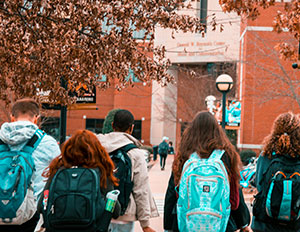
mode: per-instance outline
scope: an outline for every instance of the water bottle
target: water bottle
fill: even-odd
[[[108,192],[106,196],[107,200],[105,208],[106,211],[113,212],[116,204],[117,198],[118,200],[118,194],[119,196],[120,192],[119,190],[113,190],[109,192]]]

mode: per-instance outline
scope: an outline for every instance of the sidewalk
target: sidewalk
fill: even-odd
[[[156,218],[152,218],[150,221],[150,226],[157,232],[163,232],[163,214],[164,198],[167,188],[168,183],[171,173],[171,168],[174,156],[175,155],[168,155],[166,162],[165,170],[161,172],[159,161],[159,156],[152,167],[149,171],[149,177],[150,187],[157,206],[160,216]],[[142,232],[139,222],[135,222],[135,232]]]

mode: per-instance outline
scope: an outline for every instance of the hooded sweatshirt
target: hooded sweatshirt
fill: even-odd
[[[42,173],[49,165],[52,160],[61,153],[58,145],[55,139],[49,135],[45,135],[38,146],[34,151],[32,155],[35,166],[35,170],[32,176],[34,195],[37,199],[42,191],[46,182],[46,178],[42,177]],[[0,139],[9,146],[10,150],[21,150],[27,142],[34,134],[38,127],[37,125],[31,122],[27,121],[17,121],[15,122],[5,123],[1,126],[0,135]]]
[[[117,220],[111,222],[129,222],[138,220],[142,228],[146,227],[150,225],[150,217],[159,217],[158,211],[151,192],[149,182],[147,167],[144,151],[141,149],[136,148],[129,151],[128,154],[131,160],[132,164],[132,179],[134,183],[133,189],[128,206],[124,215],[120,216]],[[101,134],[97,135],[98,138],[107,151],[109,153],[128,144],[132,143],[139,147],[141,146],[140,142],[129,134],[121,132],[113,132],[105,135]]]

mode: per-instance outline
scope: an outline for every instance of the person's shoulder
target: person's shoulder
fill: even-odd
[[[41,153],[45,153],[49,155],[54,157],[60,154],[60,149],[57,141],[51,136],[47,134],[45,134],[37,148]]]

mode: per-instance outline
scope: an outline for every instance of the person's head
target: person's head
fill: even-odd
[[[169,138],[166,136],[165,135],[162,139],[163,141],[168,142]]]
[[[169,145],[172,146],[173,145],[172,141],[169,141]]]
[[[112,125],[114,131],[119,132],[125,132],[131,134],[133,130],[134,124],[134,117],[131,112],[127,110],[121,109],[115,113]]]
[[[34,100],[29,98],[26,98],[18,100],[13,104],[11,114],[11,120],[12,122],[17,121],[30,121],[36,124],[39,117],[39,114],[40,112],[38,103]]]
[[[54,159],[51,163],[48,170],[42,175],[48,177],[53,176],[60,167],[71,168],[72,166],[76,166],[88,168],[99,168],[101,173],[100,183],[101,187],[106,187],[107,176],[116,186],[117,180],[113,175],[114,164],[113,163],[105,149],[101,144],[96,136],[91,132],[87,130],[79,130],[62,145],[61,155]]]
[[[173,170],[176,184],[178,183],[182,170],[185,161],[189,159],[190,155],[195,152],[202,158],[208,158],[214,149],[221,149],[225,150],[229,157],[230,161],[231,170],[228,170],[229,175],[234,174],[239,177],[239,167],[240,163],[239,156],[234,147],[231,143],[213,115],[207,111],[201,111],[195,115],[194,119],[188,126],[183,133],[179,147],[178,153],[173,164]]]
[[[271,158],[272,154],[287,155],[295,158],[296,157],[300,159],[300,120],[299,116],[292,113],[292,112],[288,112],[279,115],[275,120],[270,134],[265,138],[263,143],[264,145],[263,151],[263,155]]]

